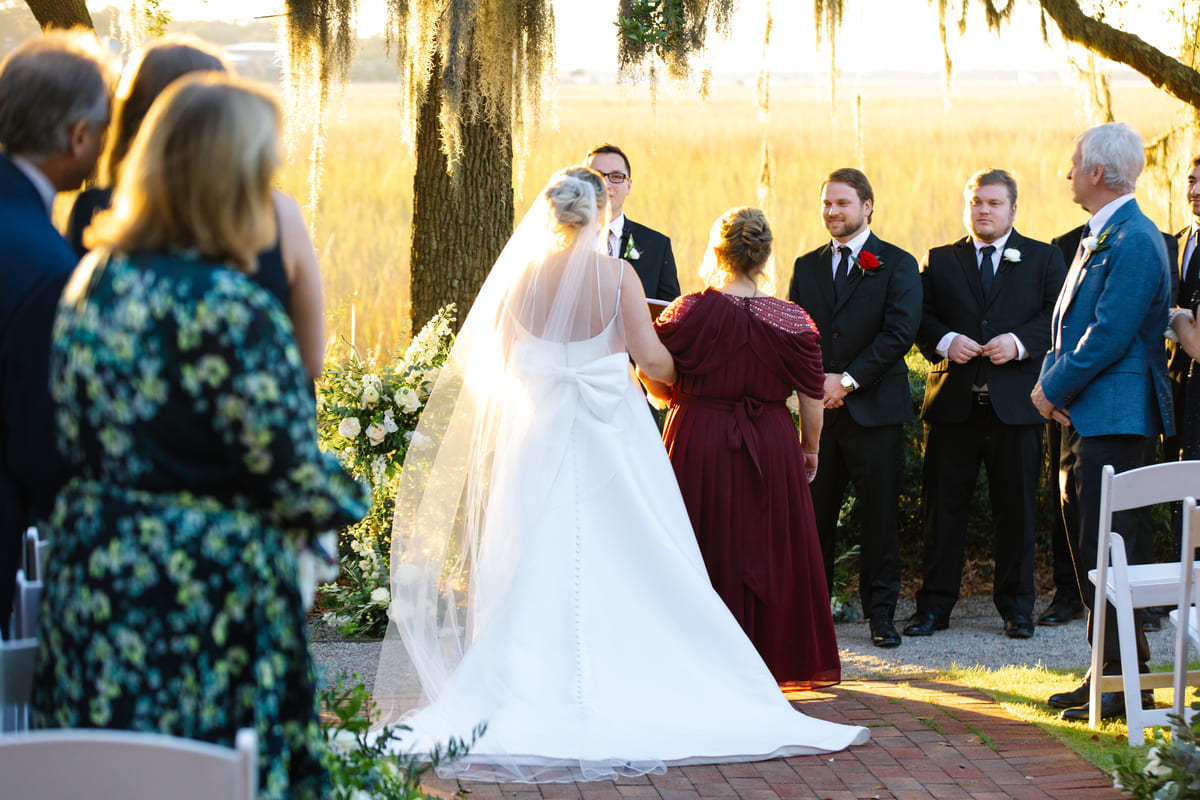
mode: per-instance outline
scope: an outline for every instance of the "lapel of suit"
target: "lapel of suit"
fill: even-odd
[[[827,242],[822,248],[818,249],[813,267],[815,271],[814,280],[821,300],[832,316],[835,309],[835,297],[833,279],[832,275],[834,254],[831,243]]]
[[[1096,251],[1090,251],[1085,249],[1082,255],[1071,265],[1060,301],[1063,314],[1069,308],[1080,288],[1090,265],[1097,255]],[[1115,211],[1101,231],[1090,233],[1098,239],[1102,238],[1107,240],[1113,237],[1118,229],[1138,208],[1135,200],[1131,199]]]
[[[835,315],[845,305],[854,294],[865,276],[862,269],[854,264],[850,269],[845,289],[841,297],[837,298],[834,310]],[[864,252],[873,253],[880,261],[880,265],[877,269],[887,268],[880,255],[880,241],[872,231],[860,251],[859,256]],[[829,272],[832,285],[832,259]],[[833,254],[832,245],[830,245],[831,253],[831,260]]]
[[[622,228],[622,232],[618,246],[618,250],[616,257],[621,258],[625,258],[624,253],[629,249],[629,242],[633,233],[633,228],[636,224],[626,217]]]
[[[1015,250],[1019,255],[1022,251],[1023,238],[1016,230],[1012,229],[1003,249],[996,252],[996,269],[993,279],[991,290],[987,298],[989,306],[996,297],[1002,282],[1009,280],[1009,274],[1019,266],[1019,262],[1008,261],[1004,254],[1010,250]]]
[[[986,304],[977,259],[977,254],[972,240],[968,235],[954,244],[954,252],[973,296],[981,309],[985,308]]]

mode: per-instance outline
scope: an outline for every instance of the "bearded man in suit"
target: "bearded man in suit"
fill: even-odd
[[[0,380],[0,580],[0,625],[6,634],[24,530],[38,520],[46,518],[63,477],[52,436],[48,382],[48,369],[51,329],[59,296],[77,261],[74,251],[52,226],[50,211],[56,192],[78,188],[95,164],[109,119],[110,73],[93,34],[52,32],[23,43],[0,64],[0,222]]]
[[[669,302],[681,295],[670,239],[663,234],[629,219],[624,215],[624,202],[632,191],[633,181],[629,159],[617,145],[605,143],[591,149],[585,158],[585,165],[601,174],[605,181],[609,202],[609,224],[607,234],[607,252],[612,256],[622,258],[630,263],[642,283],[646,297]]]
[[[1051,346],[1031,398],[1041,414],[1062,426],[1060,477],[1064,523],[1076,565],[1096,564],[1102,468],[1110,463],[1118,473],[1147,464],[1150,438],[1173,433],[1174,424],[1165,350],[1161,344],[1171,298],[1171,271],[1161,233],[1139,208],[1132,194],[1144,165],[1143,139],[1124,123],[1111,123],[1092,128],[1077,137],[1068,175],[1075,201],[1091,214],[1052,316]],[[1055,694],[1047,700],[1050,706],[1063,709],[1063,719],[1087,721],[1090,677],[1074,690]],[[1114,513],[1112,527],[1124,533],[1127,558],[1134,554],[1149,508]],[[1112,610],[1104,641],[1093,645],[1103,649],[1103,674],[1121,673],[1116,614]],[[1123,692],[1103,693],[1098,717],[1118,717],[1126,711]],[[1139,666],[1144,666],[1150,653],[1136,608],[1134,620]],[[1090,609],[1094,594],[1085,592],[1082,598]]]
[[[995,570],[993,597],[1008,638],[1027,639],[1033,636],[1035,521],[1036,490],[1041,469],[1042,418],[1030,398],[1050,336],[1050,317],[1067,269],[1058,248],[1022,236],[1013,228],[1017,196],[1016,180],[1005,170],[991,169],[975,173],[964,187],[966,238],[930,250],[922,266],[923,313],[916,343],[930,364],[921,416],[925,423],[923,584],[917,595],[917,608],[904,630],[906,636],[927,636],[946,628],[960,590],[965,532],[980,462],[985,465],[992,511]]]
[[[870,229],[875,197],[866,175],[852,167],[833,171],[821,185],[822,221],[832,241],[796,259],[788,299],[806,309],[819,328],[825,374],[824,423],[820,441],[821,466],[810,486],[828,583],[832,581],[835,535],[846,484],[853,483],[863,520],[860,554],[860,597],[875,647],[896,647],[902,642],[893,622],[900,584],[900,568],[897,513],[902,462],[902,425],[914,417],[905,358],[916,336],[922,309],[920,277],[915,259],[907,252],[878,238]]]

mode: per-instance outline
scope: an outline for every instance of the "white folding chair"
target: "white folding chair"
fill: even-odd
[[[0,638],[0,733],[4,733],[25,730],[28,726],[28,708],[31,700],[33,676],[37,643],[35,639],[21,639],[5,641]]]
[[[49,545],[48,540],[40,535],[39,528],[31,525],[26,531],[24,541],[23,566],[27,579],[31,581],[44,582],[44,576],[45,562]]]
[[[1195,552],[1200,543],[1200,511],[1194,499],[1188,498],[1184,504],[1184,520],[1181,553],[1179,587],[1177,606],[1168,616],[1176,629],[1176,640],[1174,670],[1174,698],[1172,712],[1186,721],[1195,713],[1184,704],[1187,686],[1188,644],[1189,640],[1200,653],[1200,573],[1195,561]]]
[[[28,638],[36,638],[37,632],[37,618],[40,608],[43,591],[43,586],[41,582],[28,580],[23,570],[18,570],[16,578],[16,589],[14,594],[13,603],[14,622],[10,629],[11,637],[15,639]]]
[[[1167,709],[1143,709],[1139,690],[1174,686],[1175,671],[1139,674],[1132,609],[1153,606],[1169,606],[1178,600],[1181,567],[1178,562],[1128,565],[1122,535],[1112,530],[1112,516],[1116,512],[1194,497],[1200,484],[1200,461],[1178,461],[1148,466],[1116,474],[1111,464],[1103,467],[1102,476],[1096,569],[1087,573],[1096,588],[1092,614],[1092,648],[1089,708],[1089,725],[1094,729],[1098,725],[1102,692],[1120,691],[1124,693],[1130,745],[1144,744],[1144,727],[1168,724]],[[1116,612],[1119,631],[1121,675],[1103,676],[1103,645],[1107,624],[1107,603],[1112,604]],[[1187,683],[1200,683],[1200,670],[1187,673]],[[1185,516],[1185,533],[1190,527]]]
[[[257,788],[257,735],[253,729],[238,730],[234,748],[158,734],[102,729],[61,729],[0,736],[0,767],[6,797],[51,799],[88,798],[95,800],[160,800],[167,797],[177,800],[254,800]]]

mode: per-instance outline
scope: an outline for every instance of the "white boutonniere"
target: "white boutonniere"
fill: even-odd
[[[1110,232],[1106,229],[1099,234],[1099,236],[1091,235],[1083,239],[1081,243],[1085,250],[1091,253],[1101,252],[1109,248],[1106,241]]]
[[[632,234],[628,241],[622,257],[630,261],[639,259],[641,255],[640,251],[636,248]]]
[[[1003,260],[1012,263],[1019,263],[1021,260],[1021,252],[1015,248],[1007,248],[1003,250],[1002,255]]]

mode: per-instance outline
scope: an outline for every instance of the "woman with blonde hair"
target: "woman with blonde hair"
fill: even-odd
[[[320,758],[323,746],[297,579],[297,537],[351,524],[366,513],[367,493],[318,446],[312,419],[315,413],[300,355],[279,302],[248,276],[262,247],[277,236],[270,184],[278,163],[279,110],[272,98],[248,84],[211,72],[175,81],[155,103],[131,146],[116,186],[112,209],[99,213],[92,230],[96,247],[76,268],[59,306],[51,358],[51,390],[60,450],[74,476],[60,493],[52,520],[53,549],[41,622],[33,704],[37,727],[103,727],[162,732],[229,745],[240,727],[254,727],[260,739],[260,798],[322,798],[330,791]]]
[[[672,388],[647,382],[650,392],[671,403],[663,435],[712,583],[781,685],[794,688],[816,688],[840,682],[840,665],[808,483],[816,475],[822,419],[823,371],[818,331],[802,307],[772,297],[772,232],[761,210],[735,207],[715,221],[700,274],[709,288],[677,299],[655,322],[659,336],[675,359],[679,377]],[[797,391],[800,436],[786,404]]]
[[[113,190],[132,142],[156,98],[176,79],[196,72],[233,72],[221,49],[194,36],[172,34],[151,42],[134,55],[124,70],[114,99],[112,123],[99,167],[100,186],[79,192],[67,223],[67,238],[81,257],[92,244],[85,234],[96,213],[110,206]],[[308,376],[315,379],[323,369],[325,318],[321,279],[316,257],[300,208],[294,199],[276,189],[271,196],[279,235],[263,244],[250,271],[254,279],[275,295],[288,311]]]

